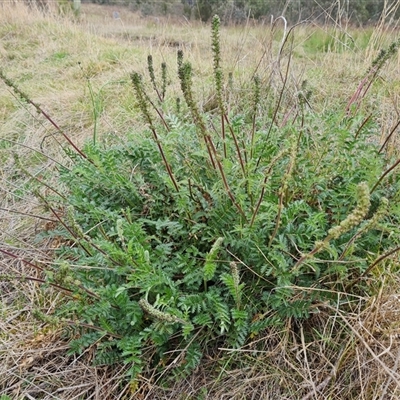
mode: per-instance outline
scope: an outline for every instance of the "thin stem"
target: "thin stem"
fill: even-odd
[[[379,263],[393,254],[399,251],[400,251],[400,246],[397,246],[397,247],[391,250],[377,258],[362,274],[347,285],[345,289],[347,291],[350,289],[358,282],[369,273],[370,273],[372,269],[376,267]]]
[[[260,195],[255,209],[254,210],[251,220],[250,225],[250,227],[254,224],[256,216],[257,216],[259,209],[260,206],[264,197],[266,185],[267,182],[271,172],[277,161],[289,152],[287,148],[280,153],[272,160],[271,161],[268,169],[266,173],[264,178]]]
[[[152,133],[157,146],[167,171],[174,186],[177,192],[179,192],[179,187],[176,181],[170,165],[163,150],[161,143],[153,123],[153,121],[148,110],[147,105],[149,101],[148,97],[145,94],[140,75],[134,72],[131,76],[132,81],[136,94],[138,98],[140,108]]]
[[[226,121],[228,125],[228,127],[234,141],[235,146],[236,150],[238,156],[242,171],[244,177],[246,176],[245,165],[241,154],[240,147],[233,129],[230,123],[226,114],[224,116]]]
[[[49,203],[47,200],[41,197],[44,202],[49,209],[61,224],[71,235],[74,239],[77,244],[85,251],[87,255],[91,256],[92,255],[86,247],[81,243],[83,238],[87,243],[104,256],[116,265],[122,266],[122,264],[113,259],[110,255],[103,250],[94,243],[92,241],[89,236],[81,237],[77,236],[72,230],[62,219],[53,207]],[[133,259],[133,263],[137,266],[137,264]]]
[[[398,159],[390,168],[386,170],[378,180],[371,190],[371,193],[375,192],[374,191],[379,185],[386,176],[400,164],[400,159]]]
[[[279,197],[278,209],[278,213],[276,219],[274,230],[270,238],[269,242],[268,247],[270,247],[272,243],[275,238],[280,225],[281,220],[281,216],[283,208],[283,201],[284,195],[282,192]]]
[[[210,145],[212,150],[214,154],[217,165],[219,171],[225,188],[229,197],[242,216],[245,221],[247,220],[246,216],[243,210],[239,204],[236,200],[231,190],[227,180],[226,177],[223,167],[220,161],[217,156],[217,152],[213,143],[210,137]]]
[[[21,261],[26,264],[42,272],[44,271],[44,268],[38,266],[29,261],[26,260],[17,255],[10,252],[6,250],[0,249],[0,252],[8,256]]]
[[[53,222],[58,222],[58,221],[54,219],[48,218],[41,216],[23,212],[10,209],[2,207],[0,207],[0,210],[5,211],[11,213],[22,215],[39,219],[46,221]]]
[[[357,131],[355,135],[355,139],[357,139],[364,126],[366,125],[371,118],[372,116],[372,114],[370,114],[363,122]]]
[[[109,331],[105,331],[103,328],[93,325],[81,322],[67,321],[63,321],[67,324],[71,326],[80,326],[97,331],[102,332],[103,332],[107,335],[118,339],[122,339],[123,336],[113,333]]]
[[[278,213],[276,219],[275,227],[269,241],[269,247],[275,238],[279,228],[281,221],[281,217],[284,205],[284,200],[287,193],[288,183],[292,175],[293,170],[297,153],[297,149],[299,144],[299,140],[297,140],[296,145],[292,145],[291,153],[290,155],[289,164],[285,173],[282,178],[282,182],[281,186],[279,190],[279,194]]]
[[[94,92],[89,78],[87,76],[87,82],[91,101],[93,110],[93,117],[94,121],[93,132],[93,145],[96,145],[97,137],[97,129],[98,117],[99,115],[96,101]]]
[[[4,138],[1,138],[0,140],[25,148],[26,148],[36,153],[37,153],[51,161],[63,168],[66,168],[64,169],[68,170],[70,169],[53,158],[46,154],[40,150],[34,148],[25,144],[19,142]]]
[[[400,119],[399,119],[396,124],[391,131],[380,148],[378,153],[381,153],[384,148],[394,133],[400,125]]]
[[[225,117],[227,117],[223,114],[221,114],[221,132],[223,144],[223,150],[224,158],[227,158],[227,149],[226,140],[225,123]]]
[[[158,115],[163,124],[168,132],[170,131],[170,128],[165,119],[162,113],[156,106],[152,100],[147,96],[147,101],[148,101],[154,109]]]
[[[57,131],[61,133],[62,135],[76,152],[81,156],[87,160],[87,157],[73,142],[63,131],[47,113],[43,110],[39,104],[35,102],[27,95],[18,88],[15,83],[14,83],[9,79],[5,76],[4,72],[0,68],[0,78],[4,81],[6,85],[13,89],[15,93],[16,93],[23,99],[28,103],[32,105],[37,111],[37,112],[41,114],[55,127]]]
[[[55,283],[49,282],[47,280],[40,278],[28,276],[21,276],[19,277],[15,276],[12,278],[16,279],[25,280],[35,281],[44,284],[48,284],[48,285],[66,293],[68,295],[76,299],[74,294],[74,291],[65,287]],[[101,298],[100,296],[82,286],[83,285],[76,285],[78,288],[82,290],[91,297],[96,298],[94,299],[100,300]],[[111,307],[116,308],[118,307],[111,305]],[[21,261],[26,262],[26,259]]]
[[[69,289],[57,284],[48,282],[44,279],[35,277],[27,276],[19,276],[21,277],[16,276],[8,277],[8,279],[11,279],[26,280],[38,282],[43,284],[47,284],[61,291],[66,292],[66,294],[72,296],[70,297],[74,297],[73,294],[73,290]],[[1,277],[4,278],[4,276]]]
[[[64,200],[66,200],[66,197],[64,196],[53,187],[48,184],[43,180],[39,178],[34,175],[23,166],[17,153],[13,153],[14,159],[16,163],[23,173],[24,173],[30,178],[37,182],[42,186],[44,186]]]
[[[280,92],[277,104],[276,104],[272,120],[269,127],[266,137],[265,142],[266,142],[261,152],[261,154],[257,161],[255,170],[257,170],[261,161],[264,150],[268,143],[269,138],[271,134],[272,130],[273,127],[276,122],[277,115],[282,101],[284,92],[285,92],[288,79],[289,72],[291,59],[290,55],[287,65],[286,70],[283,81],[283,86]]]
[[[190,63],[183,63],[182,56],[183,56],[181,52],[178,52],[178,75],[180,80],[181,88],[185,100],[187,104],[193,119],[202,136],[203,141],[204,140],[212,167],[216,170],[216,163],[214,159],[210,144],[211,140],[207,131],[206,126],[195,103],[193,98],[193,94],[191,88],[192,84],[191,79],[191,67]]]

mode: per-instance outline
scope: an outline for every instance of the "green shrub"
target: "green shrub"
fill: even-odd
[[[306,105],[308,98],[300,96],[294,105],[298,115],[287,124],[280,95],[274,104],[265,94],[269,90],[258,77],[253,78],[251,94],[227,105],[223,72],[220,64],[219,19],[213,18],[212,38],[216,109],[206,113],[196,104],[190,64],[178,52],[178,75],[184,100],[179,107],[166,95],[166,66],[162,65],[161,80],[159,84],[150,56],[148,60],[150,83],[134,72],[132,79],[138,106],[149,128],[145,134],[127,133],[124,141],[107,145],[100,140],[86,144],[80,154],[69,154],[74,160],[72,167],[59,170],[64,197],[44,200],[53,210],[63,209],[60,227],[50,234],[64,237],[64,246],[59,249],[59,260],[47,273],[49,283],[63,287],[71,296],[57,314],[73,325],[71,350],[79,353],[96,343],[96,362],[100,364],[122,361],[129,363],[132,378],[150,368],[167,369],[180,377],[192,371],[199,363],[204,352],[220,346],[238,348],[270,326],[284,326],[288,318],[305,319],[325,303],[339,304],[345,309],[353,296],[369,290],[361,278],[399,245],[396,178],[387,173],[390,162],[374,143],[375,124],[359,115],[348,117],[342,112],[331,110],[316,116]],[[150,98],[151,87],[156,95]]]

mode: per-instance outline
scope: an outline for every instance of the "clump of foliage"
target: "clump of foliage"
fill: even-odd
[[[362,25],[378,21],[383,13],[393,14],[394,21],[400,16],[400,9],[394,0],[361,0],[350,2],[332,2],[332,0],[318,0],[320,1],[299,0],[291,2],[249,0],[171,0],[128,0],[123,2],[134,10],[138,10],[145,15],[155,15],[176,14],[180,16],[182,12],[188,17],[193,16],[205,22],[210,20],[214,14],[218,14],[226,22],[242,22],[248,18],[261,19],[268,19],[272,16],[282,15],[292,23],[296,23],[301,20],[312,19],[320,22],[349,21],[354,24]],[[104,4],[120,4],[118,0],[92,0],[92,2]]]
[[[124,142],[108,145],[100,140],[86,144],[81,152],[68,154],[74,161],[72,167],[59,170],[64,196],[43,199],[60,221],[60,227],[50,234],[63,238],[64,244],[59,250],[59,260],[47,273],[48,282],[64,289],[71,297],[57,313],[73,327],[72,351],[79,353],[90,346],[96,345],[96,363],[103,364],[122,360],[129,364],[132,378],[149,369],[168,369],[175,375],[189,374],[199,363],[203,354],[219,346],[238,348],[270,326],[283,326],[289,318],[303,320],[325,303],[340,304],[345,309],[351,296],[368,290],[362,278],[396,250],[399,243],[397,200],[398,183],[391,173],[395,165],[371,140],[375,132],[374,124],[358,115],[352,116],[332,111],[316,116],[307,106],[311,95],[299,96],[289,109],[296,110],[289,124],[281,94],[276,101],[267,96],[268,84],[255,75],[248,96],[238,99],[228,93],[233,84],[226,85],[221,60],[219,17],[214,17],[212,25],[213,78],[217,108],[206,113],[196,102],[192,67],[178,51],[178,76],[184,101],[175,102],[167,97],[167,66],[163,63],[159,80],[152,59],[148,57],[149,83],[135,72],[131,76],[138,107],[148,127],[147,135],[127,134]]]

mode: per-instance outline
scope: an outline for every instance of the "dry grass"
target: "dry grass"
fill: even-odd
[[[68,344],[62,335],[62,328],[52,322],[52,314],[62,300],[60,292],[43,285],[39,280],[45,278],[41,269],[51,262],[57,242],[48,240],[37,241],[36,236],[53,220],[30,193],[30,185],[38,178],[52,179],[57,162],[63,159],[58,145],[63,143],[49,122],[29,110],[0,83],[0,229],[0,248],[12,254],[0,254],[0,393],[15,399],[335,399],[400,399],[400,314],[399,280],[396,276],[397,259],[373,277],[370,297],[354,299],[346,313],[323,305],[307,323],[288,325],[284,332],[268,331],[239,351],[222,349],[209,354],[194,375],[170,388],[161,388],[156,377],[144,376],[137,387],[123,383],[124,366],[96,367],[91,365],[94,348],[77,357],[67,355]],[[96,95],[94,100],[101,110],[97,128],[100,135],[122,138],[127,130],[140,129],[129,83],[129,73],[133,70],[143,71],[147,54],[152,53],[157,63],[165,60],[173,68],[177,48],[183,48],[187,57],[192,61],[202,89],[197,95],[205,103],[211,94],[207,81],[201,79],[210,71],[209,28],[185,21],[172,22],[167,19],[146,19],[120,8],[120,21],[112,18],[113,8],[85,4],[80,21],[51,14],[46,15],[18,4],[0,6],[0,61],[3,69],[16,83],[53,116],[62,129],[79,144],[92,135],[94,126],[93,107],[87,83],[89,79]],[[307,47],[310,36],[322,28],[309,26],[297,28],[292,51],[295,56],[289,78],[293,93],[307,78],[318,108],[326,108],[334,100],[345,105],[377,51],[391,39],[383,29],[374,31],[370,46],[350,51],[310,52]],[[266,80],[277,73],[276,63],[286,64],[289,54],[286,50],[278,57],[282,31],[271,34],[268,26],[223,27],[223,57],[237,79],[244,79],[257,70]],[[378,104],[382,140],[399,120],[398,59],[389,64],[364,107]],[[19,173],[21,165],[30,175]]]
[[[400,352],[400,333],[397,315],[400,311],[398,294],[394,293],[368,299],[372,303],[365,307],[365,299],[359,299],[359,308],[355,306],[354,311],[344,314],[338,310],[324,309],[303,325],[289,326],[282,332],[268,332],[240,350],[225,350],[218,354],[218,371],[213,360],[206,363],[193,377],[174,388],[174,395],[178,389],[182,399],[336,399],[398,399],[400,395],[399,372]],[[164,399],[175,398],[170,391],[152,388],[143,399]],[[222,360],[230,361],[230,369],[225,371]],[[231,368],[237,362],[237,368]]]

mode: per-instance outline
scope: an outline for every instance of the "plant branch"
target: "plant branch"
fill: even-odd
[[[137,73],[132,73],[131,78],[138,100],[141,110],[149,126],[165,166],[172,182],[177,192],[179,192],[179,187],[173,174],[172,169],[164,153],[162,145],[155,128],[151,117],[147,107],[148,98],[145,94],[140,75]]]
[[[381,262],[393,254],[400,251],[400,246],[398,246],[393,249],[387,252],[376,259],[362,274],[351,282],[346,286],[346,291],[350,290],[352,287],[364,277],[368,274]]]
[[[371,192],[372,194],[375,190],[386,176],[400,164],[400,157],[394,164],[383,173],[371,190]]]
[[[31,98],[18,88],[14,82],[7,78],[2,69],[0,69],[0,78],[4,81],[6,85],[13,89],[15,93],[16,93],[24,100],[28,103],[32,105],[37,111],[37,112],[41,114],[54,126],[56,130],[62,134],[62,135],[76,152],[81,156],[87,160],[87,157],[73,142],[48,114],[44,111],[40,105],[32,100]]]

